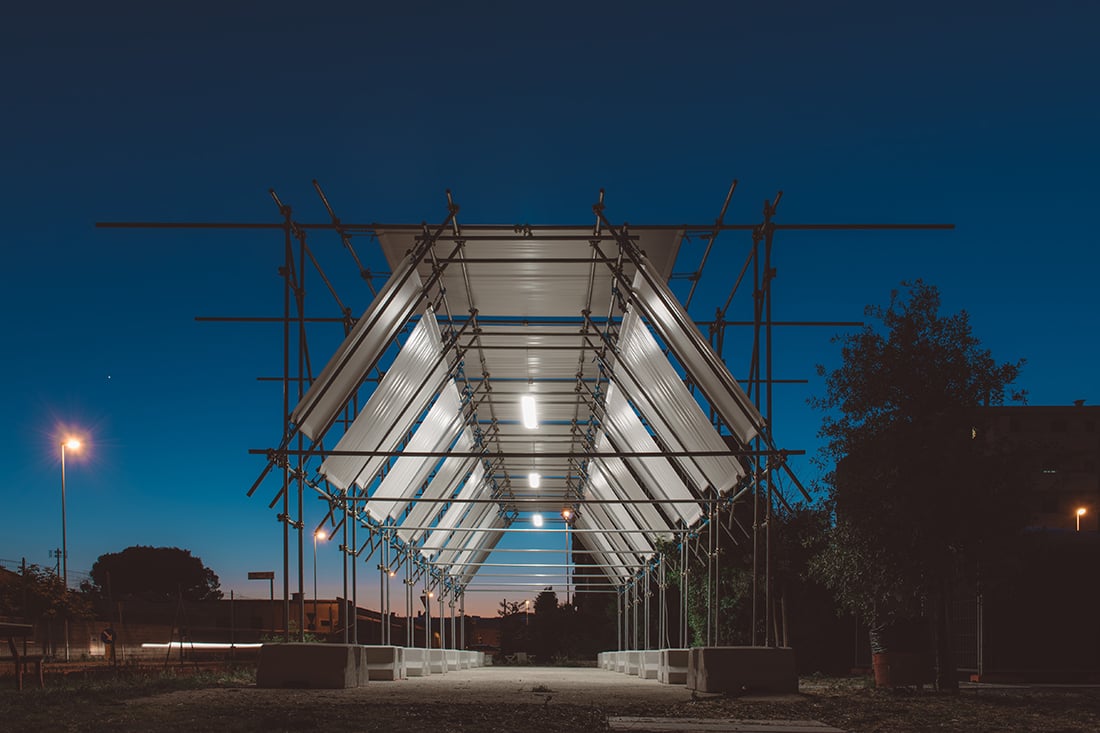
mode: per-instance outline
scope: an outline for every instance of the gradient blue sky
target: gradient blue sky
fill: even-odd
[[[53,564],[48,551],[60,544],[58,432],[68,424],[89,436],[89,455],[69,463],[69,572],[77,581],[98,556],[136,543],[188,547],[219,574],[224,589],[261,597],[267,588],[245,579],[246,572],[280,566],[280,532],[265,489],[250,500],[244,493],[263,465],[249,450],[278,440],[281,390],[254,377],[280,373],[279,327],[195,323],[201,315],[279,315],[282,305],[279,234],[96,230],[102,220],[278,221],[266,189],[273,186],[303,221],[326,218],[309,181],[318,178],[344,221],[420,222],[445,216],[443,190],[453,188],[463,223],[589,223],[598,188],[606,188],[609,217],[634,223],[712,222],[732,179],[740,179],[727,221],[757,222],[763,201],[784,190],[779,222],[953,222],[955,232],[783,234],[777,239],[776,319],[859,320],[865,303],[883,303],[900,280],[921,277],[941,287],[947,309],[969,309],[975,330],[999,359],[1027,358],[1022,381],[1034,404],[1098,403],[1096,202],[1100,193],[1099,5],[1091,2],[979,3],[786,2],[768,3],[406,3],[400,9],[367,3],[105,3],[47,2],[8,8],[0,31],[0,67],[4,68],[3,160],[0,193],[5,280],[0,297],[7,324],[0,379],[8,387],[0,435],[5,471],[0,483],[0,562]],[[777,439],[785,447],[814,450],[818,418],[804,402],[821,389],[812,365],[837,362],[829,331],[779,333],[776,377],[812,379],[807,387],[778,387]],[[748,235],[727,234],[700,287],[692,314],[710,318],[744,255]],[[321,593],[340,591],[335,548],[322,548]],[[349,269],[341,293],[358,314],[370,297]],[[737,377],[747,368],[748,353],[733,340],[727,353]],[[317,245],[346,266],[336,238]],[[330,306],[316,283],[311,295],[319,313]],[[374,580],[361,591],[373,604]],[[742,303],[729,316],[750,317]],[[693,270],[697,254],[676,269]]]

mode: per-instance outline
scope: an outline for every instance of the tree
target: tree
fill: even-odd
[[[173,601],[182,596],[183,600],[195,601],[216,600],[222,597],[218,576],[187,550],[171,547],[131,546],[120,552],[101,555],[91,569],[91,576],[98,594],[118,599],[133,598],[152,601]]]
[[[0,573],[0,616],[20,617],[32,620],[77,619],[92,618],[92,606],[84,595],[65,588],[62,579],[50,569],[31,564],[24,566],[19,574],[6,572]]]
[[[503,599],[497,612],[500,617],[500,651],[504,657],[519,651],[528,651],[529,643],[529,631],[524,605],[517,601],[509,601]]]
[[[835,519],[825,550],[814,562],[816,574],[833,590],[840,605],[860,616],[873,629],[872,648],[893,630],[929,615],[934,622],[937,680],[940,689],[957,689],[949,639],[947,610],[954,580],[973,572],[979,562],[1024,524],[1019,498],[1024,476],[1003,456],[994,456],[972,427],[974,410],[982,405],[1001,404],[1024,362],[998,364],[973,334],[966,312],[941,316],[939,290],[918,280],[893,293],[888,308],[869,306],[865,314],[875,321],[850,336],[836,337],[842,345],[842,365],[826,375],[825,396],[811,402],[825,413],[820,433],[827,441],[823,456],[834,463],[824,480]]]

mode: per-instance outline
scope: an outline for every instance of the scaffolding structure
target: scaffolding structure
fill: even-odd
[[[943,224],[783,224],[775,221],[782,193],[765,202],[759,223],[725,223],[736,180],[712,225],[630,225],[612,220],[601,189],[587,225],[462,225],[450,190],[438,225],[342,223],[317,181],[312,182],[330,221],[305,224],[271,191],[280,223],[204,223],[104,222],[101,227],[268,230],[282,235],[283,313],[273,320],[282,324],[283,425],[274,445],[250,450],[266,462],[247,494],[272,486],[270,503],[283,527],[283,628],[305,638],[305,497],[316,496],[327,509],[321,527],[340,538],[344,592],[354,620],[363,563],[376,562],[381,618],[391,618],[391,583],[404,584],[404,612],[411,619],[418,594],[430,626],[435,598],[442,646],[463,647],[466,594],[538,586],[564,570],[566,594],[576,587],[616,594],[619,649],[690,646],[686,587],[679,593],[678,628],[670,628],[668,572],[701,585],[708,599],[705,633],[693,642],[719,646],[720,533],[738,533],[752,559],[752,645],[782,643],[773,625],[772,536],[776,509],[791,510],[790,491],[811,500],[787,461],[802,451],[782,449],[774,437],[773,329],[791,326],[856,326],[850,322],[773,320],[774,236],[781,230],[899,230],[952,228]],[[751,235],[749,250],[715,319],[696,323],[687,313],[720,236],[736,231]],[[314,236],[336,235],[374,299],[356,318],[315,254]],[[566,562],[494,563],[494,552],[562,553],[554,548],[496,549],[503,536],[564,533]],[[682,242],[706,242],[683,304],[669,287]],[[747,378],[736,380],[727,366],[727,330],[732,326],[751,327]],[[344,339],[318,370],[312,327],[341,323]],[[331,296],[337,316],[306,316],[307,275]],[[364,239],[384,252],[392,271],[371,272],[354,245]],[[735,295],[751,281],[752,319],[727,320]],[[525,573],[531,582],[476,585],[498,567]],[[707,579],[690,579],[687,569],[692,555],[705,564]],[[751,501],[751,527],[738,522],[734,508]],[[357,624],[344,622],[343,641],[357,643]],[[558,518],[553,527],[528,527],[537,515]],[[296,545],[297,601],[292,609],[291,579]],[[381,643],[400,643],[383,622]],[[218,316],[201,320],[259,320]],[[413,645],[411,624],[403,644]]]

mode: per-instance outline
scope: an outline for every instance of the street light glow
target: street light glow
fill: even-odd
[[[1086,507],[1080,507],[1076,509],[1076,531],[1080,532],[1081,517],[1087,514],[1087,510]]]
[[[79,450],[82,446],[82,442],[77,438],[73,437],[69,437],[63,443],[64,447],[71,451],[75,451]]]
[[[322,529],[320,529],[315,532],[315,538],[319,540],[323,540],[327,539],[327,533]]]
[[[569,507],[564,507],[561,512],[561,516],[566,522],[570,521],[573,515],[573,510]]]

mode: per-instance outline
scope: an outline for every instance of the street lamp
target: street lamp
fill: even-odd
[[[66,517],[66,476],[65,467],[66,449],[78,452],[82,445],[80,440],[71,436],[60,442],[61,454],[61,478],[62,520],[62,570],[63,586],[66,593],[68,592],[67,573],[67,540]],[[69,662],[70,651],[68,633],[68,619],[66,615],[65,624],[65,660]]]
[[[63,582],[66,589],[68,589],[67,578],[67,544],[66,521],[66,472],[65,467],[66,453],[66,449],[73,451],[79,451],[82,445],[81,441],[74,437],[70,437],[60,443],[61,451],[61,491],[62,505],[62,562]]]
[[[574,515],[573,508],[567,505],[561,511],[561,516],[565,523],[565,548],[566,570],[565,569],[566,606],[570,605],[570,575],[572,558],[569,532]]]
[[[530,601],[530,599],[525,599],[525,625],[529,626]]]
[[[1087,514],[1087,509],[1084,507],[1080,507],[1076,509],[1076,531],[1080,533],[1081,517]]]
[[[319,624],[318,609],[317,572],[317,542],[319,539],[323,541],[327,538],[327,533],[323,530],[318,529],[313,535],[313,574],[314,596],[314,631],[318,628]]]

